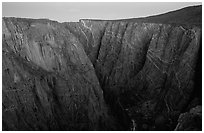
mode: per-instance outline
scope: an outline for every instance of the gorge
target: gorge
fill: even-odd
[[[45,19],[35,19],[4,17],[2,19],[2,126],[3,130],[202,130],[202,37],[202,6],[194,6],[161,15],[144,18],[117,20],[99,20],[83,19],[78,22],[66,22],[62,23]]]

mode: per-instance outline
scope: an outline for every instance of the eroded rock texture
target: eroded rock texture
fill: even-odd
[[[78,40],[66,29],[62,27],[57,23],[45,20],[33,20],[10,18],[5,18],[3,21],[3,98],[3,130],[108,130],[112,128],[107,122],[111,122],[106,105],[103,98],[103,93],[96,75],[92,64],[84,51],[82,46]]]
[[[166,23],[157,23],[130,21],[108,21],[80,20],[79,22],[65,23],[60,23],[48,20],[38,20],[14,18],[3,18],[3,40],[2,47],[3,65],[2,69],[3,75],[3,107],[2,111],[3,119],[3,130],[132,130],[174,130],[177,124],[179,115],[198,105],[201,105],[201,64],[201,30],[200,26],[194,25],[185,25]]]
[[[137,126],[141,130],[152,130],[158,126],[158,128],[171,129],[171,127],[164,127],[174,122],[174,118],[183,110],[186,108],[191,100],[194,89],[195,69],[198,58],[199,49],[201,44],[201,29],[197,27],[193,27],[189,28],[177,25],[148,23],[126,22],[116,21],[118,22],[107,21],[97,22],[99,21],[81,20],[81,23],[75,25],[77,30],[73,30],[72,25],[68,23],[67,26],[75,35],[79,37],[84,47],[86,52],[93,64],[101,86],[104,92],[104,97],[112,109],[116,112],[117,117],[121,120],[125,119],[121,124],[129,124],[126,120],[127,119],[126,114],[133,120],[140,121]],[[141,126],[139,123],[143,121]],[[87,39],[89,41],[83,41]]]

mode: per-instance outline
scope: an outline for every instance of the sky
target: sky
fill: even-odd
[[[80,20],[78,19],[106,19],[106,20],[133,18],[142,17],[161,14],[164,13],[175,10],[180,9],[184,7],[196,5],[200,5],[203,3],[199,2],[163,2],[165,3],[159,2],[95,2],[97,3],[89,2],[83,2],[85,3],[79,2],[75,3],[71,2],[32,2],[3,2],[2,5],[2,16],[11,17],[36,18],[47,18],[53,20],[55,20],[61,22],[75,22]]]

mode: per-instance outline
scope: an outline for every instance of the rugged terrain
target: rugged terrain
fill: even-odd
[[[3,130],[184,130],[180,119],[185,119],[180,115],[193,109],[199,108],[198,122],[198,126],[194,124],[189,130],[201,130],[201,110],[202,92],[201,58],[202,52],[201,24],[202,8],[201,6],[185,8],[176,12],[153,17],[152,19],[146,18],[111,21],[105,20],[81,20],[78,22],[71,22],[61,23],[44,19],[2,18],[2,59],[2,117]],[[178,15],[189,14],[189,8],[195,15],[186,16],[190,23],[178,21]],[[171,21],[163,19],[165,15],[172,17]],[[162,18],[160,24],[158,17]]]

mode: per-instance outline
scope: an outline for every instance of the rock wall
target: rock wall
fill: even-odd
[[[200,104],[200,97],[195,92],[201,90],[201,86],[195,86],[195,77],[201,73],[196,74],[198,66],[201,46],[201,31],[200,27],[194,26],[184,26],[172,24],[146,23],[126,21],[105,21],[81,20],[78,22],[66,23],[62,23],[46,20],[39,20],[12,18],[3,18],[3,71],[3,129],[6,130],[130,130],[132,125],[134,125],[134,130],[174,130],[180,113],[193,106]]]
[[[124,113],[129,115],[130,119],[135,120],[140,130],[162,130],[161,128],[173,130],[173,127],[169,127],[170,123],[175,123],[179,113],[185,110],[194,97],[195,82],[195,68],[197,65],[198,56],[201,45],[201,28],[194,26],[184,26],[172,24],[144,23],[125,21],[106,21],[80,20],[80,23],[65,23],[66,27],[76,36],[83,45],[86,52],[93,64],[101,86],[104,92],[104,97],[107,102],[120,120],[123,120],[122,125],[129,124],[126,120]],[[197,86],[200,91],[202,86]],[[147,125],[144,129],[143,124]],[[165,123],[165,125],[160,124]]]
[[[103,98],[103,92],[100,86],[92,64],[83,49],[79,41],[66,29],[60,26],[58,23],[45,20],[41,20],[37,21],[33,20],[10,18],[4,18],[3,21],[3,78],[3,96],[2,100],[3,106],[3,130],[110,130],[114,124],[108,125],[107,122],[112,123],[113,119],[110,119],[106,105]]]

